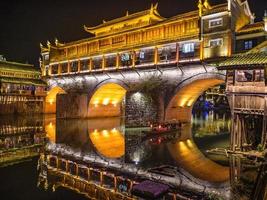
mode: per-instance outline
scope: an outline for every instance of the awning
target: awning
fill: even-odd
[[[227,58],[224,60],[220,62],[219,62],[215,64],[219,67],[217,68],[222,70],[229,69],[235,68],[233,69],[244,68],[262,68],[267,66],[267,52],[260,52],[256,53],[252,53],[246,54],[247,53],[233,55],[232,57]]]
[[[41,86],[45,86],[47,85],[43,80],[39,79],[26,79],[22,78],[6,77],[0,77],[0,82],[3,83],[10,83],[24,85],[28,85]]]
[[[157,183],[152,181],[147,180],[133,186],[132,191],[131,193],[136,196],[142,197],[144,198],[155,199],[161,197],[168,192],[169,188],[169,186],[161,183]]]

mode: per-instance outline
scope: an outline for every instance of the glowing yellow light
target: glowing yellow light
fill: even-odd
[[[194,100],[195,99],[192,99],[187,102],[187,106],[191,106],[193,104]]]
[[[49,128],[52,128],[53,126],[52,122],[49,123]]]
[[[115,100],[113,101],[112,102],[113,106],[116,107],[118,103],[118,102],[119,101]]]
[[[116,127],[115,129],[114,127],[111,131],[112,133],[116,133],[117,131]]]
[[[110,100],[109,98],[105,98],[102,103],[104,104],[102,105],[108,105]]]
[[[186,105],[187,98],[183,98],[180,103],[179,106],[184,107],[185,103]]]
[[[53,99],[49,99],[49,103],[52,105],[54,101]]]
[[[183,141],[180,141],[179,144],[179,148],[182,152],[187,151],[187,147]]]
[[[94,135],[98,134],[98,130],[96,129],[94,129],[93,133]]]
[[[188,138],[186,142],[187,144],[190,148],[193,148],[193,145],[191,140],[189,139]]]
[[[107,130],[103,130],[102,132],[103,136],[107,137],[109,133],[108,132]]]

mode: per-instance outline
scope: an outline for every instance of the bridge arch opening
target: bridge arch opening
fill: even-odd
[[[66,93],[61,87],[57,86],[56,86],[52,88],[47,92],[47,95],[45,101],[45,113],[50,114],[55,114],[56,112],[56,104],[57,96],[58,94],[62,94]]]
[[[115,117],[122,116],[124,111],[124,101],[127,90],[126,87],[123,86],[117,83],[105,83],[96,89],[96,90],[91,98],[89,102],[88,111],[88,117],[92,118],[105,117]]]
[[[213,77],[209,78],[201,79],[191,81],[190,80],[188,84],[185,84],[181,87],[176,90],[176,92],[169,102],[165,112],[165,120],[168,121],[175,120],[184,121],[188,122],[191,121],[192,111],[193,106],[196,101],[203,92],[210,88],[224,83],[224,78],[220,78],[216,77],[212,78]]]

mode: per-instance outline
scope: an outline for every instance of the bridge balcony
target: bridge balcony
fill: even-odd
[[[189,42],[182,44],[175,43],[159,47],[150,47],[138,50],[119,53],[115,53],[89,58],[84,58],[81,60],[66,61],[63,63],[51,63],[48,72],[48,76],[64,75],[71,74],[76,74],[92,72],[100,72],[109,70],[126,69],[133,68],[131,67],[141,68],[161,66],[173,64],[198,61],[200,60],[201,51],[199,42]],[[181,45],[181,47],[178,46]]]

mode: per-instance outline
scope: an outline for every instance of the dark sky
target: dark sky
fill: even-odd
[[[0,10],[1,29],[0,30],[0,54],[4,55],[9,61],[27,62],[37,65],[40,53],[39,44],[41,41],[44,45],[48,39],[52,42],[57,38],[62,42],[66,42],[88,37],[90,35],[83,30],[83,25],[92,26],[102,23],[102,19],[108,20],[125,15],[127,10],[131,13],[149,8],[152,3],[159,2],[159,13],[164,17],[169,17],[181,13],[197,9],[197,0],[112,0],[39,0],[6,0],[1,1]],[[257,20],[261,20],[265,9],[267,9],[267,0],[249,0],[252,12],[256,13]],[[223,3],[227,0],[210,0],[211,4]]]

